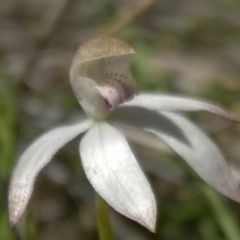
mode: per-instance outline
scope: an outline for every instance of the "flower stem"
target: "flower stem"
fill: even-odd
[[[208,186],[204,185],[202,188],[204,194],[209,202],[212,211],[215,216],[216,220],[221,228],[222,232],[225,234],[227,240],[235,240],[240,239],[240,233],[238,224],[236,219],[233,213],[224,202],[219,194],[217,193]]]
[[[114,240],[114,237],[110,221],[109,216],[109,208],[107,203],[97,194],[96,198],[97,212],[97,222],[99,234],[99,239],[102,240]]]

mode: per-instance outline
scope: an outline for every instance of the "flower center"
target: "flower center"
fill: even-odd
[[[71,83],[75,94],[80,104],[87,115],[91,118],[101,120],[108,118],[111,114],[111,111],[115,108],[120,104],[132,99],[135,93],[136,87],[136,82],[131,76],[128,58],[124,55],[114,57],[109,57],[102,59],[98,59],[95,61],[85,63],[87,64],[82,64],[74,68],[71,73]]]
[[[105,99],[106,107],[110,110],[112,110],[120,104],[126,101],[131,100],[134,96],[136,88],[136,82],[132,77],[130,72],[128,59],[124,55],[119,57],[112,57],[106,59],[106,70],[105,75],[103,80],[96,88],[101,96]]]

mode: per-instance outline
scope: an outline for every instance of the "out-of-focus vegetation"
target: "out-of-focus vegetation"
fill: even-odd
[[[78,155],[78,141],[71,142],[55,156],[53,161],[42,171],[36,182],[34,192],[26,213],[18,227],[13,232],[9,227],[7,215],[7,189],[11,171],[19,154],[26,148],[29,143],[39,135],[57,125],[82,116],[82,112],[72,93],[68,80],[68,73],[73,55],[79,45],[88,39],[102,35],[110,35],[123,39],[136,48],[138,53],[133,58],[132,72],[138,81],[139,91],[156,91],[204,98],[220,104],[240,116],[240,2],[236,0],[174,0],[166,1],[142,0],[138,1],[80,0],[39,1],[35,0],[2,0],[0,6],[0,195],[0,239],[8,240],[21,239],[31,239],[53,240],[97,239],[94,193],[83,172]],[[178,239],[211,240],[240,240],[240,205],[221,196],[207,186],[176,156],[167,149],[163,149],[162,153],[149,153],[134,146],[142,161],[141,162],[150,180],[159,204],[157,234],[152,234],[135,223],[112,211],[112,222],[117,239],[130,240],[150,240],[157,239],[174,240]],[[236,178],[240,181],[240,128],[202,113],[189,116],[205,130],[220,147],[231,165]]]

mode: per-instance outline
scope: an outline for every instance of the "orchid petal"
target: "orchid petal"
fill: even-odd
[[[141,224],[149,229],[149,230],[154,231],[156,218],[156,203],[150,186],[147,180],[137,162],[125,138],[118,130],[106,123],[96,123],[83,138],[80,145],[80,153],[84,169],[89,180],[98,194],[111,206],[117,211],[129,218]]]
[[[128,123],[132,125],[149,131],[153,133],[165,142],[191,166],[201,178],[205,180],[209,184],[224,195],[236,201],[240,201],[240,197],[237,184],[223,156],[211,140],[193,124],[185,118],[177,114],[164,112],[160,113],[154,112],[143,108],[131,107],[121,107],[115,114],[113,121],[124,124]]]
[[[33,185],[38,173],[52,158],[55,153],[62,147],[78,135],[84,132],[91,126],[92,122],[88,119],[87,121],[70,126],[60,127],[53,130],[45,134],[35,141],[23,154],[19,160],[14,170],[11,181],[10,185],[9,196],[9,208],[10,222],[12,227],[14,227],[20,219],[25,210],[33,189]]]
[[[188,98],[171,96],[172,95],[164,95],[149,93],[143,93],[145,94],[140,94],[134,98],[131,102],[127,102],[123,105],[126,106],[135,106],[142,107],[146,108],[150,110],[161,111],[203,111],[208,112],[228,120],[235,122],[240,123],[240,119],[237,118],[232,115],[223,109],[210,103],[198,100]]]

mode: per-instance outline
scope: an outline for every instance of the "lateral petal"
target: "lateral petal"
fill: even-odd
[[[236,201],[240,202],[240,196],[237,184],[222,154],[211,140],[190,121],[178,114],[174,113],[163,112],[159,113],[142,108],[134,107],[121,107],[115,114],[113,121],[117,123],[128,124],[152,132],[166,143],[191,166],[200,177],[217,190],[224,195]],[[157,143],[152,145],[156,149]]]
[[[135,158],[125,138],[118,130],[106,123],[96,123],[83,138],[80,145],[80,153],[84,169],[89,180],[98,194],[111,206],[117,211],[129,218],[139,223],[147,228],[151,231],[155,231],[156,213],[156,206],[155,199],[150,186]]]
[[[184,111],[182,112],[189,111],[201,111],[208,112],[230,121],[240,123],[240,118],[238,118],[229,113],[223,109],[217,106],[210,103],[194,99],[182,97],[178,97],[169,95],[165,95],[150,93],[144,93],[137,96],[132,100],[123,104],[125,106],[135,106],[142,107],[146,108],[150,110],[161,111],[167,111],[171,112]]]
[[[57,128],[45,134],[36,140],[23,154],[20,158],[13,172],[10,184],[8,200],[9,202],[9,213],[10,223],[13,228],[17,224],[25,210],[33,189],[34,182],[37,176],[40,171],[52,158],[55,153],[66,144],[78,135],[84,132],[91,126],[92,122],[88,119],[87,121],[70,126],[66,126]]]

